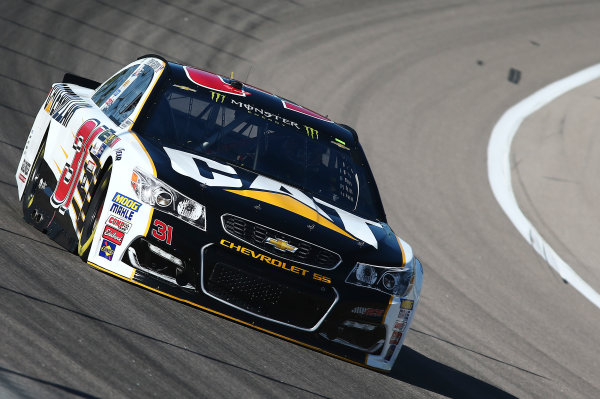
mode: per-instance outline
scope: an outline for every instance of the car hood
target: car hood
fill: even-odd
[[[232,214],[252,221],[340,253],[353,254],[363,262],[391,266],[399,266],[405,262],[402,245],[399,240],[386,223],[368,220],[330,204],[302,190],[246,169],[167,146],[161,146],[148,140],[141,139],[156,167],[157,176],[160,180],[207,207],[207,234],[223,234],[221,215]]]

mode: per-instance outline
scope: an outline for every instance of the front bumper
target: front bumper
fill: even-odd
[[[254,261],[217,243],[206,244],[198,252],[197,256],[182,256],[181,251],[175,255],[187,266],[183,270],[155,251],[149,251],[147,245],[160,245],[140,236],[130,244],[120,260],[101,264],[89,263],[100,269],[169,297],[301,345],[356,364],[381,371],[389,371],[393,367],[414,316],[421,290],[423,270],[419,261],[415,259],[415,279],[411,290],[403,297],[390,296],[371,290],[346,284],[340,278],[333,284],[326,284],[290,271],[289,264],[278,267]],[[163,246],[165,253],[173,249]],[[200,267],[187,267],[196,264]]]

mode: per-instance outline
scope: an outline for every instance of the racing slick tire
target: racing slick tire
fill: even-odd
[[[41,142],[33,163],[31,167],[30,175],[23,192],[21,200],[24,218],[35,226],[41,222],[40,216],[35,209],[31,209],[36,193],[40,189],[39,185],[40,181],[40,167],[42,163],[45,150],[48,131],[47,130]]]
[[[93,195],[82,229],[77,250],[78,254],[84,262],[87,262],[88,256],[90,251],[90,247],[96,231],[99,219],[103,210],[103,207],[107,192],[112,170],[112,164],[110,164],[104,174]]]

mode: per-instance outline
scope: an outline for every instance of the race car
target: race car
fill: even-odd
[[[25,220],[95,268],[164,295],[312,349],[374,370],[389,371],[393,367],[412,321],[421,294],[423,268],[410,247],[389,228],[379,194],[356,132],[300,105],[240,81],[193,67],[170,62],[157,55],[144,56],[124,67],[102,84],[68,73],[60,84],[55,82],[35,119],[15,175]]]

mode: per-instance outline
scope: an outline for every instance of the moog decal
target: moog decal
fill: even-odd
[[[113,204],[111,205],[110,212],[122,217],[130,222],[132,220],[134,213],[138,212],[141,206],[141,203],[130,198],[117,192],[112,200]]]

